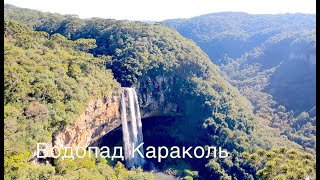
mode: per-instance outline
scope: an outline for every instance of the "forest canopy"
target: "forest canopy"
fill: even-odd
[[[307,128],[315,123],[315,119],[308,124],[309,116],[304,113],[295,118],[285,113],[284,108],[280,106],[277,115],[288,117],[282,121],[274,119],[274,127],[270,125],[268,119],[255,114],[253,104],[222,76],[220,70],[194,42],[184,37],[174,30],[160,23],[150,24],[141,22],[121,21],[100,18],[82,19],[73,15],[63,15],[47,13],[6,5],[4,37],[5,41],[5,80],[4,84],[5,108],[5,179],[33,176],[35,178],[52,179],[74,177],[117,179],[153,179],[152,173],[143,172],[141,168],[126,170],[120,161],[114,167],[104,159],[87,158],[74,162],[56,160],[54,166],[33,164],[28,163],[28,158],[35,148],[36,142],[47,142],[58,131],[73,123],[90,100],[99,97],[105,97],[110,93],[117,93],[120,86],[135,87],[149,78],[154,79],[159,76],[173,79],[174,83],[169,85],[170,89],[167,91],[168,101],[173,101],[178,104],[186,115],[190,115],[191,119],[186,116],[180,120],[176,128],[195,130],[191,136],[196,137],[203,135],[202,139],[194,138],[190,139],[188,134],[181,134],[177,131],[170,132],[176,143],[180,145],[198,144],[203,145],[219,146],[231,152],[231,156],[223,160],[213,158],[194,161],[186,160],[179,165],[189,164],[188,169],[183,167],[180,173],[188,179],[192,178],[209,179],[220,177],[226,179],[255,179],[267,173],[269,165],[278,159],[269,161],[268,156],[259,156],[254,164],[245,153],[259,153],[260,149],[267,151],[278,146],[293,148],[297,155],[293,156],[282,153],[285,160],[289,157],[290,163],[300,161],[307,162],[309,166],[299,167],[300,174],[314,177],[314,155],[300,153],[303,143],[298,143],[280,135],[283,132],[275,127],[282,123],[287,124],[289,129],[288,134],[302,126]],[[304,130],[299,138],[308,137],[309,147],[313,149],[313,131]],[[291,171],[280,176],[291,177]]]

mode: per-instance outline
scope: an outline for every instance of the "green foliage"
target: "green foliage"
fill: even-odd
[[[183,179],[186,180],[193,180],[194,178],[198,178],[198,171],[184,170],[184,175]]]
[[[194,163],[195,168],[199,173],[186,170],[184,175],[186,179],[196,178],[215,179],[251,179],[255,178],[256,170],[252,164],[247,163],[240,153],[244,151],[253,152],[260,148],[270,148],[276,145],[284,145],[297,147],[297,145],[280,136],[279,132],[269,127],[267,123],[253,114],[253,108],[248,100],[243,96],[222,77],[219,70],[193,41],[184,38],[172,29],[158,23],[151,25],[140,22],[119,21],[95,18],[83,20],[73,15],[64,16],[7,6],[4,17],[23,21],[36,30],[46,31],[40,32],[31,30],[21,23],[9,20],[5,20],[5,92],[5,139],[6,177],[13,177],[15,173],[23,173],[26,162],[19,154],[26,152],[32,152],[37,141],[45,142],[50,141],[53,133],[65,127],[73,122],[83,110],[84,106],[92,99],[98,97],[106,97],[110,91],[116,92],[119,86],[115,79],[123,86],[141,87],[141,94],[155,94],[158,89],[152,89],[150,80],[164,78],[164,83],[161,88],[167,89],[163,95],[167,104],[178,104],[179,110],[184,116],[179,123],[174,124],[174,129],[167,133],[182,145],[202,145],[219,146],[231,152],[231,156],[226,159],[202,159]],[[87,157],[81,160],[57,160],[56,171],[57,175],[52,179],[78,179],[82,177],[89,179],[153,179],[153,175],[149,173],[143,173],[141,169],[126,170],[119,161],[113,170],[104,160],[94,160]],[[271,159],[276,156],[271,152],[258,152],[248,157],[254,162],[258,162],[261,155]],[[258,73],[259,65],[249,67],[260,76],[249,82],[264,82],[263,75]],[[296,124],[303,124],[308,116],[302,115]],[[217,38],[228,38],[230,34],[222,33]],[[297,154],[289,154],[287,159],[295,159]],[[44,168],[50,176],[54,172],[49,168]],[[248,38],[246,34],[240,34],[240,40]],[[265,166],[273,169],[274,163],[270,162]],[[238,77],[245,79],[249,71]],[[235,69],[241,65],[234,63]],[[143,106],[143,97],[139,97],[141,101]],[[187,164],[180,162],[177,166]],[[237,30],[231,34],[238,34]],[[181,169],[195,169],[190,167]]]
[[[301,145],[309,152],[315,153],[315,128],[316,72],[315,64],[316,48],[315,15],[307,14],[258,15],[252,15],[244,13],[215,13],[186,19],[167,20],[163,23],[173,28],[183,35],[195,41],[208,55],[213,62],[219,65],[223,76],[234,86],[238,87],[239,91],[249,99],[254,107],[254,112],[260,117],[269,121],[270,126],[292,141]],[[298,115],[303,112],[307,112],[311,115],[303,122],[300,121],[299,127],[294,125]],[[281,106],[288,110],[276,109]],[[291,19],[296,20],[293,24]]]
[[[115,173],[116,179],[121,180],[150,180],[148,179],[153,180],[154,178],[155,177],[151,174],[147,173],[143,173],[141,168],[136,169],[131,171],[126,170],[126,169],[122,163],[118,161],[115,167]]]
[[[109,92],[116,91],[119,85],[113,78],[112,73],[104,68],[103,60],[94,57],[90,54],[78,51],[77,44],[57,34],[49,37],[47,33],[41,32],[36,32],[27,28],[24,24],[18,22],[5,20],[5,58],[4,63],[5,69],[4,74],[5,118],[4,122],[5,130],[5,144],[4,148],[5,152],[5,173],[9,175],[15,172],[26,174],[29,170],[24,168],[31,153],[35,150],[37,142],[50,142],[53,133],[72,123],[76,118],[83,111],[84,107],[91,99],[99,97],[107,97]],[[88,45],[90,47],[95,40],[79,40],[81,49]],[[49,46],[48,42],[55,42],[55,46]]]
[[[85,168],[89,170],[93,170],[91,169],[95,168],[95,161],[93,153],[90,151],[85,151],[83,152],[79,151],[78,154],[82,156],[85,152],[85,156],[82,158],[80,158],[76,157],[75,160],[68,158],[63,159],[60,157],[59,159],[55,159],[55,162],[54,162],[56,169],[59,174],[66,174],[70,171],[74,171],[80,168]],[[61,150],[61,153],[64,154],[65,152],[65,150]],[[70,151],[69,151],[65,154],[70,155],[71,153]],[[72,152],[74,155],[76,152]]]
[[[243,153],[243,157],[247,159],[249,163],[251,163],[256,170],[256,174],[259,179],[303,179],[308,176],[315,177],[315,163],[314,158],[311,154],[303,152],[299,150],[294,149],[290,149],[290,150],[286,147],[277,147],[268,151],[260,150],[256,153],[249,155],[247,153]]]
[[[247,147],[245,138],[253,128],[254,117],[252,116],[250,103],[232,87],[219,75],[217,67],[211,63],[208,58],[195,43],[184,38],[170,28],[163,26],[160,22],[152,25],[145,23],[139,22],[119,21],[94,18],[83,20],[76,17],[66,17],[60,20],[60,25],[53,33],[59,33],[75,40],[82,38],[96,39],[97,47],[89,51],[95,55],[107,57],[108,61],[106,64],[113,72],[115,77],[122,86],[136,86],[144,81],[148,78],[155,78],[159,76],[171,77],[176,85],[168,96],[177,97],[174,101],[183,107],[187,107],[190,99],[197,98],[197,105],[202,107],[205,103],[205,116],[212,117],[222,128],[216,134],[226,134],[220,141],[223,145],[232,150],[235,145],[237,150],[242,150]],[[77,68],[69,64],[70,75],[77,72]],[[8,12],[6,16],[14,19],[18,19],[12,13]],[[233,143],[236,139],[243,137],[242,140],[236,140],[243,143],[243,144]],[[197,121],[202,123],[205,119]],[[230,131],[237,131],[232,133]]]
[[[195,17],[188,19],[179,19],[165,20],[163,23],[168,26],[172,27],[184,36],[195,41],[208,55],[213,62],[217,64],[223,64],[227,62],[225,58],[226,56],[232,58],[232,59],[240,57],[254,48],[259,46],[270,38],[277,34],[294,31],[315,29],[316,16],[313,14],[284,14],[270,15],[266,14],[262,15],[254,15],[241,12],[222,12],[220,13],[214,13]],[[291,23],[293,18],[296,23]]]
[[[53,166],[49,165],[45,165],[29,164],[25,164],[16,174],[12,174],[11,176],[12,178],[27,179],[48,179],[51,177],[55,176],[55,169]],[[11,179],[10,176],[6,175],[5,174],[5,179]]]

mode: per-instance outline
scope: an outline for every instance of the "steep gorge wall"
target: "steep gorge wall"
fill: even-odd
[[[180,116],[183,114],[183,110],[180,105],[175,102],[173,88],[175,82],[175,78],[161,75],[154,77],[146,77],[141,80],[136,87],[139,98],[140,109],[142,118],[145,118],[157,116]]]
[[[288,55],[270,77],[269,84],[265,87],[264,91],[272,95],[273,99],[280,104],[285,106],[288,110],[293,110],[297,115],[304,111],[308,112],[315,108],[316,104],[316,55],[315,50],[304,51],[296,52],[291,50]]]
[[[104,99],[101,98],[93,100],[87,105],[84,111],[78,118],[73,125],[69,126],[64,130],[60,132],[54,137],[53,141],[53,145],[62,148],[67,146],[70,147],[78,147],[76,146],[86,147],[117,127],[122,123],[119,117],[119,96],[111,92],[108,98]]]
[[[77,119],[74,124],[70,125],[65,129],[54,136],[52,146],[56,146],[60,148],[69,147],[78,147],[76,146],[87,147],[93,144],[98,145],[100,139],[108,133],[121,125],[121,121],[119,111],[119,101],[120,97],[117,93],[111,92],[109,97],[105,99],[100,99],[92,100],[86,107],[84,111]],[[172,87],[175,82],[173,77],[157,76],[152,78],[148,77],[141,80],[136,87],[135,86],[138,96],[140,109],[142,118],[161,116],[182,116],[182,111],[178,104],[174,103],[174,100],[171,95]]]

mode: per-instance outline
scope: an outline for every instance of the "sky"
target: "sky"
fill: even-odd
[[[120,20],[124,19],[133,20],[140,20],[161,21],[166,19],[183,18],[188,18],[204,14],[227,11],[246,12],[252,14],[268,14],[291,13],[305,13],[316,14],[316,0],[85,0],[87,1],[81,0],[4,0],[4,4],[11,4],[20,7],[40,10],[46,12],[54,12],[62,14],[74,14],[79,15],[80,18],[86,18],[95,17],[116,19]]]

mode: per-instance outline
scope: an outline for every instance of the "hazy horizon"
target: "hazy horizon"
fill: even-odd
[[[72,0],[66,1],[58,0],[54,1],[42,0],[31,0],[27,1],[19,0],[4,0],[4,4],[8,4],[23,8],[27,8],[46,12],[64,14],[72,14],[77,15],[83,19],[96,17],[99,18],[115,19],[120,20],[143,21],[157,22],[170,19],[184,19],[213,13],[232,12],[241,12],[251,14],[293,14],[297,13],[310,14],[316,14],[316,0],[295,1],[285,0],[278,2],[275,0],[264,0],[256,1],[244,0],[240,2],[239,0],[220,1],[216,0],[199,0],[201,1],[187,0],[182,2],[166,0],[161,1],[154,1],[154,3],[150,3],[150,1],[144,0],[131,1],[121,0],[116,2],[114,1],[107,1],[99,2],[99,0],[91,0],[89,4]]]

